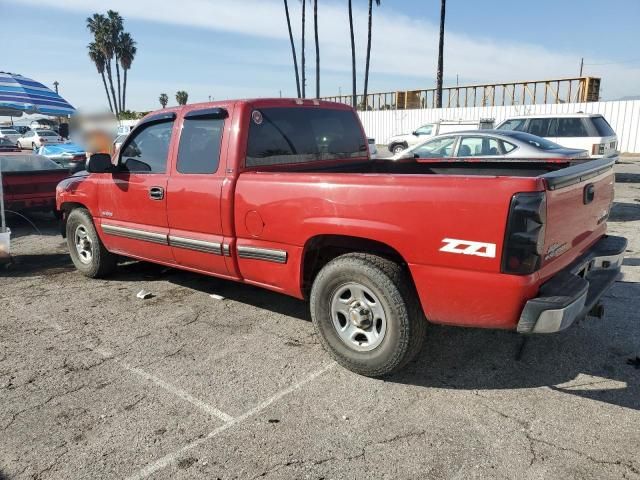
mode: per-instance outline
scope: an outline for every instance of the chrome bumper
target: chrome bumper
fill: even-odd
[[[619,276],[627,241],[624,237],[606,236],[600,240],[585,254],[568,267],[557,274],[540,288],[539,296],[530,300],[526,303],[517,326],[517,331],[521,333],[554,333],[565,329],[578,319],[585,317],[603,295]]]

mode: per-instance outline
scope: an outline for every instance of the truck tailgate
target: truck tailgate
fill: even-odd
[[[543,281],[559,270],[565,267],[586,250],[606,232],[606,223],[614,196],[614,173],[612,160],[596,160],[550,173],[542,176],[546,186],[546,208],[545,239],[543,251],[542,266],[540,274]]]

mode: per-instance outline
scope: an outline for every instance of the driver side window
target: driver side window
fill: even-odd
[[[419,128],[415,131],[415,134],[419,136],[420,135],[431,135],[433,127],[432,125],[426,125]]]
[[[120,169],[124,171],[140,173],[165,173],[167,168],[167,163],[169,147],[172,132],[173,122],[169,122],[155,123],[143,128],[135,133],[127,143],[120,155],[119,161]]]

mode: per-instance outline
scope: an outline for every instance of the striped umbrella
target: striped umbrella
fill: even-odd
[[[75,112],[75,108],[55,92],[42,84],[26,77],[20,75],[3,72],[0,72],[0,115],[10,115],[19,116],[23,113],[36,113],[54,116],[64,116],[69,115]]]

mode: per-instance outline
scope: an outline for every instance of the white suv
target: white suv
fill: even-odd
[[[575,113],[577,114],[561,114],[518,116],[508,118],[497,126],[496,130],[513,130],[525,132],[545,138],[553,142],[569,148],[586,149],[593,158],[607,157],[614,157],[618,155],[617,147],[618,139],[616,134],[603,116],[598,114]]]

